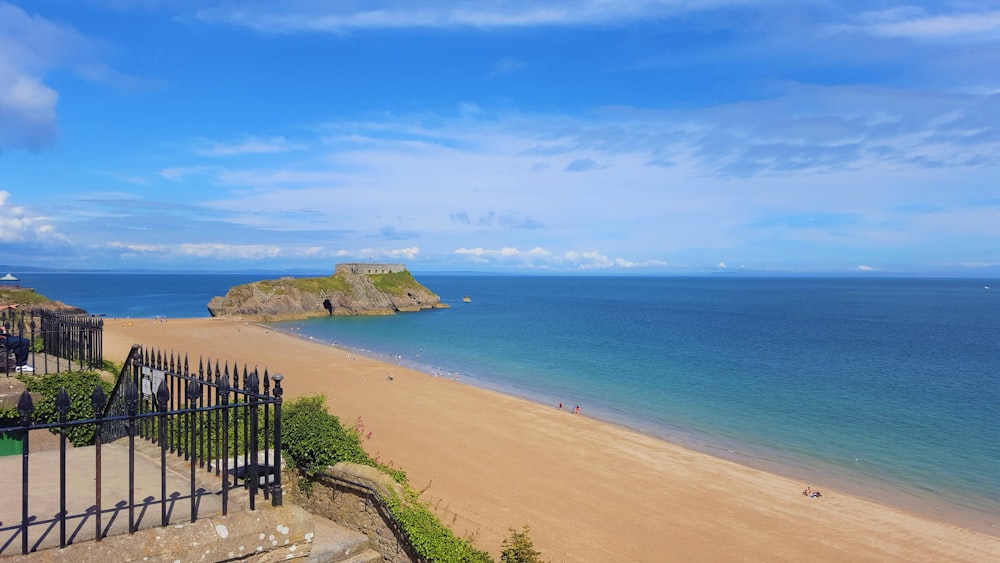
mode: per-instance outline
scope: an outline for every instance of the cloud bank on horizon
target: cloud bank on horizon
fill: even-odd
[[[411,270],[622,273],[746,272],[973,275],[1000,274],[1000,0],[974,2],[665,0],[528,2],[380,1],[363,3],[163,0],[0,1],[0,240],[7,265],[59,268],[240,269],[331,271],[336,261],[405,261]]]

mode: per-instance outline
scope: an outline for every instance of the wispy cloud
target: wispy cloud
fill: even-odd
[[[471,264],[499,266],[508,266],[515,265],[523,268],[543,270],[553,269],[592,270],[658,268],[668,265],[664,262],[655,260],[640,262],[636,262],[621,258],[610,257],[598,251],[572,251],[559,254],[551,252],[541,247],[536,247],[523,251],[515,247],[506,247],[491,249],[477,247],[475,248],[458,248],[453,251],[453,255],[460,257]]]
[[[39,244],[55,243],[64,244],[70,244],[69,239],[58,232],[55,227],[52,218],[31,214],[28,208],[22,205],[11,204],[9,192],[0,190],[0,241],[9,245],[8,253],[16,247],[23,247],[34,248]]]
[[[517,59],[510,57],[504,57],[496,62],[487,74],[488,77],[492,78],[503,75],[515,73],[525,68],[527,65],[523,62]]]
[[[862,15],[863,28],[875,35],[920,40],[955,40],[963,42],[997,41],[1000,37],[1000,10],[973,11],[937,14],[928,14],[923,9],[911,8],[898,8],[879,12],[870,12]]]
[[[38,150],[50,146],[56,138],[56,104],[59,96],[56,91],[42,82],[41,76],[51,66],[59,64],[63,55],[53,45],[76,42],[76,34],[41,18],[30,15],[23,10],[5,2],[0,2],[0,151],[10,148],[23,148]]]
[[[205,146],[194,149],[197,155],[212,157],[222,157],[257,154],[277,154],[303,150],[305,146],[301,143],[293,142],[282,136],[264,138],[248,137],[238,141],[228,143],[215,141],[204,142]]]
[[[605,0],[566,0],[543,3],[520,1],[486,4],[469,0],[447,1],[424,0],[404,1],[384,0],[366,3],[362,9],[350,3],[302,2],[277,8],[272,4],[261,2],[236,3],[198,11],[196,17],[203,21],[243,26],[267,33],[283,33],[300,31],[341,33],[353,30],[413,28],[456,28],[463,27],[483,29],[586,25],[619,22],[713,8],[721,4],[739,4],[740,0],[647,0],[632,2],[609,2]]]
[[[68,71],[86,80],[131,88],[159,85],[158,81],[137,78],[115,70],[99,59],[105,47],[101,42],[92,39],[71,28],[30,13],[17,6],[0,0],[0,152],[12,148],[38,150],[49,148],[54,144],[58,134],[57,105],[60,95],[45,79],[55,71]]]

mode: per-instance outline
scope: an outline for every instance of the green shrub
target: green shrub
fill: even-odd
[[[107,372],[111,373],[117,377],[121,371],[121,366],[112,361],[107,359],[102,359],[102,369]]]
[[[501,559],[501,563],[545,563],[540,557],[541,553],[535,550],[532,542],[529,536],[529,528],[526,524],[521,531],[510,528],[511,536],[503,541],[502,546]]]
[[[469,539],[458,537],[446,526],[422,503],[418,499],[418,494],[408,486],[404,485],[404,498],[385,499],[390,510],[402,527],[416,551],[427,560],[442,563],[493,563],[488,553],[476,549]]]
[[[56,398],[60,390],[65,386],[70,400],[70,407],[67,414],[67,420],[77,420],[93,418],[95,414],[91,402],[91,398],[95,388],[100,385],[103,389],[106,397],[110,398],[112,385],[102,379],[100,375],[94,372],[66,372],[44,376],[22,375],[18,377],[23,381],[28,392],[41,394],[41,399],[35,403],[32,418],[35,422],[45,423],[58,422],[59,416],[55,404]],[[67,438],[75,447],[93,444],[95,433],[95,425],[82,425],[65,429]]]
[[[292,464],[302,470],[310,472],[323,469],[340,461],[346,461],[368,465],[374,464],[362,447],[359,436],[353,431],[342,426],[338,418],[327,412],[324,395],[316,395],[297,399],[284,404],[282,408],[282,437],[283,453]]]

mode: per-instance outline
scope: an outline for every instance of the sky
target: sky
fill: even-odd
[[[67,269],[248,270],[331,272],[338,262],[403,262],[413,271],[670,275],[727,272],[783,274],[1000,276],[1000,1],[780,0],[371,1],[0,0],[0,265]]]

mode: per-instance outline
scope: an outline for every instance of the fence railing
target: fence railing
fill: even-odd
[[[128,409],[128,383],[134,385],[139,392],[137,411],[141,414],[159,410],[186,414],[162,429],[148,421],[137,429],[140,436],[160,445],[164,456],[169,453],[190,462],[193,479],[196,466],[223,478],[224,491],[230,471],[250,490],[250,505],[253,510],[257,492],[261,489],[265,499],[270,498],[275,505],[281,505],[280,459],[281,449],[280,406],[282,401],[281,374],[270,377],[266,369],[261,379],[256,368],[249,370],[244,364],[241,378],[236,362],[232,366],[232,380],[230,380],[230,364],[200,360],[197,373],[190,371],[188,358],[155,350],[143,350],[137,344],[129,354],[105,410],[107,419],[101,433],[115,439],[127,435],[127,430],[116,417]],[[224,510],[228,498],[223,494]],[[262,478],[266,486],[259,487]]]
[[[44,373],[67,371],[80,371],[88,369],[100,369],[103,365],[103,318],[96,316],[57,313],[45,310],[6,309],[0,312],[0,323],[8,333],[24,341],[29,353],[28,363]],[[7,362],[0,362],[0,372],[10,375],[16,368]]]
[[[94,505],[86,511],[95,518],[95,540],[100,541],[108,531],[102,525],[102,447],[111,442],[128,438],[128,500],[116,504],[113,514],[128,510],[128,533],[137,531],[136,507],[143,511],[151,504],[160,503],[160,526],[169,525],[168,506],[173,508],[177,493],[167,496],[167,457],[182,457],[190,466],[190,520],[196,522],[200,497],[207,493],[196,486],[198,470],[221,478],[221,511],[228,514],[230,490],[241,487],[249,492],[249,509],[254,510],[256,495],[260,492],[276,506],[281,505],[281,432],[282,376],[263,374],[263,391],[256,371],[243,367],[242,378],[233,363],[233,379],[231,384],[229,364],[200,363],[197,375],[189,372],[187,358],[145,350],[136,344],[130,351],[109,398],[100,386],[95,388],[90,399],[96,417],[84,420],[66,420],[71,398],[63,388],[55,401],[58,422],[39,423],[32,420],[35,409],[31,395],[26,390],[20,397],[17,408],[20,425],[0,428],[0,432],[19,431],[22,437],[21,502],[21,521],[19,527],[22,554],[29,553],[29,529],[37,519],[31,514],[29,437],[33,430],[51,430],[60,436],[59,487],[60,509],[54,518],[59,527],[59,546],[66,547],[67,495],[82,492],[66,490],[66,430],[77,426],[90,425],[95,428],[95,454]],[[155,443],[159,448],[160,497],[136,503],[136,437]]]

